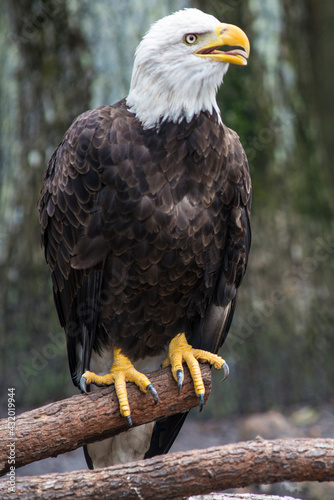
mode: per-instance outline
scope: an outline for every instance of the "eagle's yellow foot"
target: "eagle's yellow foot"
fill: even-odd
[[[194,385],[195,392],[199,399],[200,412],[203,407],[205,390],[198,361],[208,362],[213,365],[216,369],[220,369],[223,367],[225,376],[224,379],[228,376],[229,370],[227,363],[218,355],[202,350],[192,348],[187,341],[184,333],[180,333],[170,342],[168,355],[161,366],[165,367],[171,365],[173,376],[177,383],[178,383],[179,393],[180,394],[184,377],[182,363],[186,362],[190,372]]]
[[[93,383],[99,386],[107,386],[113,384],[115,385],[116,394],[119,402],[121,415],[125,417],[130,427],[133,424],[130,415],[130,409],[127,395],[126,382],[133,382],[139,387],[141,391],[145,393],[150,392],[154,399],[155,403],[158,403],[158,395],[150,381],[146,376],[135,369],[129,359],[121,353],[121,349],[114,349],[114,359],[113,364],[108,374],[101,376],[87,370],[82,376],[80,382],[80,387],[83,392],[87,393],[86,386]]]

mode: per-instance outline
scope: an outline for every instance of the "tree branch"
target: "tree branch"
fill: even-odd
[[[254,441],[244,442],[206,449],[174,453],[153,458],[92,471],[79,471],[63,474],[52,474],[16,479],[15,493],[11,493],[11,499],[22,498],[64,499],[75,498],[85,499],[104,498],[110,500],[117,500],[122,497],[131,500],[145,499],[164,500],[179,498],[196,494],[201,494],[254,484],[267,484],[284,481],[327,481],[334,480],[334,439],[290,439],[269,441],[260,439]],[[7,487],[0,483],[0,493],[5,494]]]
[[[10,467],[8,459],[10,450],[8,444],[15,441],[15,467],[17,468],[32,462],[73,450],[85,444],[101,440],[127,430],[128,426],[125,419],[119,415],[119,407],[114,388],[113,386],[92,392],[88,395],[79,394],[67,399],[21,414],[16,418],[15,437],[9,437],[8,420],[4,419],[0,420],[0,475],[6,473]],[[150,373],[149,378],[159,394],[159,403],[155,405],[151,395],[142,393],[134,384],[127,384],[128,395],[130,403],[133,426],[137,426],[157,419],[188,410],[198,405],[198,399],[194,393],[193,382],[186,367],[181,396],[178,395],[177,385],[172,376],[170,367]],[[205,388],[205,403],[211,389],[211,371],[208,364],[200,364]]]

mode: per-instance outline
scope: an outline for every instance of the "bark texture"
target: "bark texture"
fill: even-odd
[[[8,457],[8,443],[15,441],[15,467],[17,468],[32,462],[73,450],[83,445],[110,437],[128,429],[126,419],[120,416],[118,402],[113,386],[100,390],[94,391],[88,395],[76,395],[70,398],[21,414],[16,418],[15,435],[9,435],[8,420],[4,419],[0,421],[0,476],[11,469]],[[156,406],[151,395],[142,393],[134,384],[127,384],[133,426],[135,426],[177,413],[185,412],[198,405],[198,399],[194,392],[193,383],[187,368],[184,369],[184,380],[181,395],[178,395],[177,385],[172,376],[170,367],[161,370],[157,370],[148,376],[159,394],[159,402]],[[205,403],[209,395],[211,388],[211,373],[209,365],[202,363],[201,368],[205,391]]]
[[[92,471],[78,471],[67,474],[53,474],[17,479],[14,493],[7,497],[5,480],[0,486],[1,498],[50,499],[71,499],[75,498],[86,499],[103,498],[109,500],[124,498],[128,500],[147,499],[161,500],[176,499],[196,494],[203,494],[235,487],[242,487],[254,484],[267,484],[284,481],[327,481],[334,480],[334,439],[291,439],[270,441],[260,439],[253,441],[243,442],[201,450],[195,450],[164,455],[148,460],[129,463]]]

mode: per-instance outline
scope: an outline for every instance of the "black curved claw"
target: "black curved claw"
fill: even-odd
[[[127,422],[129,427],[132,427],[132,420],[130,416],[130,415],[126,417]]]
[[[198,395],[199,401],[199,412],[201,412],[203,408],[204,404],[204,394],[200,394]]]
[[[87,382],[86,378],[83,376],[81,376],[80,381],[80,388],[83,393],[88,394],[86,382]]]
[[[153,397],[155,403],[156,405],[159,401],[158,393],[157,392],[152,384],[149,384],[146,388],[150,393]]]
[[[183,372],[180,368],[176,373],[177,377],[178,389],[178,394],[180,397],[183,381]]]
[[[223,367],[222,367],[224,371],[224,376],[222,380],[223,381],[228,377],[229,373],[229,367],[228,365],[224,360]]]

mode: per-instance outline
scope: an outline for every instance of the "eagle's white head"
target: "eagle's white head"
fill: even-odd
[[[129,108],[141,121],[146,129],[155,126],[167,119],[177,122],[185,118],[189,121],[202,111],[216,112],[220,115],[216,100],[216,94],[230,63],[246,66],[250,48],[248,38],[242,30],[235,26],[219,22],[214,16],[206,14],[197,9],[192,8],[179,11],[156,22],[145,36],[137,48],[129,94],[126,101]]]

